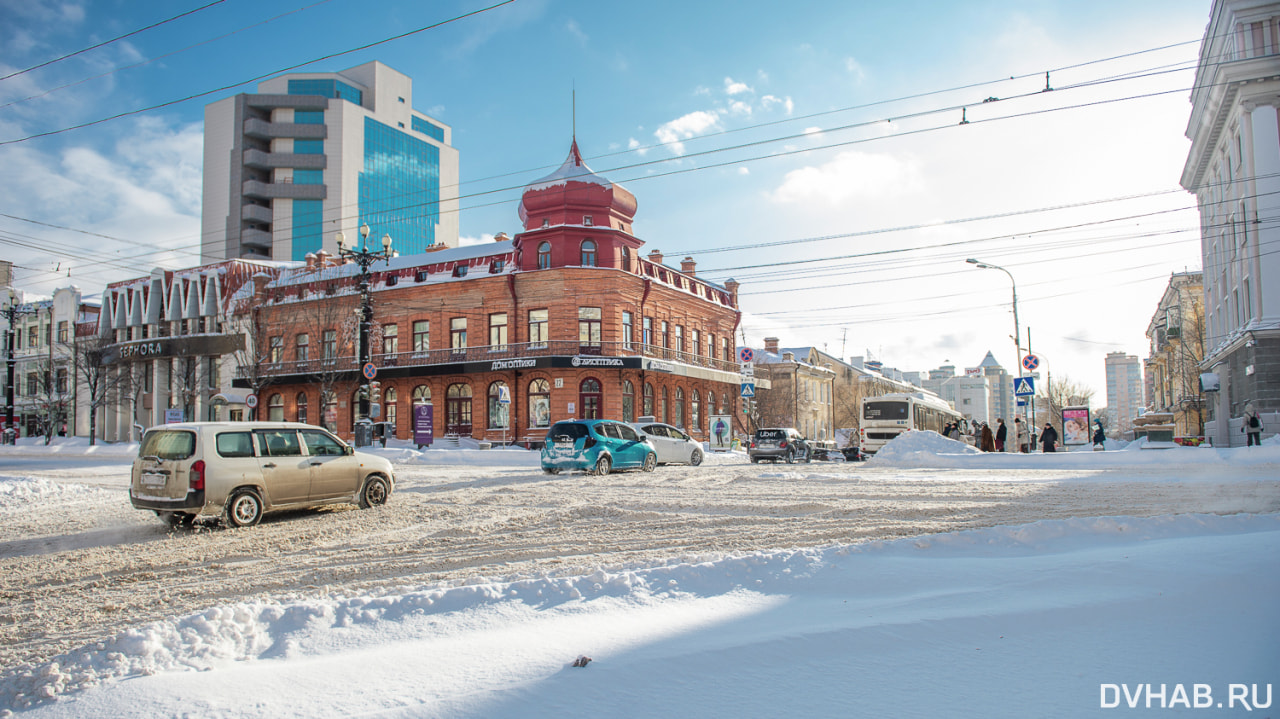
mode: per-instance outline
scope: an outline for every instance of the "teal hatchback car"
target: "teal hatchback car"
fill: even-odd
[[[541,466],[548,474],[557,474],[562,470],[584,470],[599,475],[605,475],[614,469],[637,468],[647,472],[653,471],[657,463],[657,451],[647,438],[629,425],[609,420],[566,420],[554,424],[548,432],[541,456]]]

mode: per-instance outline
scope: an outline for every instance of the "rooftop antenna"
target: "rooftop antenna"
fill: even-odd
[[[572,119],[571,124],[572,138],[576,143],[576,78],[573,82],[571,101],[571,115]]]

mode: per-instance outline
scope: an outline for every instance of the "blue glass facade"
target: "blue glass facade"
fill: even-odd
[[[318,252],[322,247],[323,225],[323,201],[317,200],[293,200],[292,249],[292,260],[303,261],[308,253]]]
[[[324,154],[324,140],[294,139],[294,154]]]
[[[435,243],[435,234],[439,219],[440,177],[440,156],[438,147],[367,117],[364,128],[364,170],[359,177],[359,206],[360,222],[369,224],[374,238],[389,233],[394,240],[394,248],[403,254],[423,251]]]
[[[294,114],[294,122],[297,124],[324,124],[324,111],[300,110],[296,110]]]
[[[316,185],[323,184],[323,170],[313,170],[295,169],[293,173],[293,184],[299,184]]]
[[[442,143],[444,142],[444,129],[420,117],[412,116],[412,129],[436,140]]]
[[[348,84],[332,79],[301,79],[288,81],[288,95],[317,95],[329,98],[335,98],[349,101],[357,105],[362,105],[362,91]]]

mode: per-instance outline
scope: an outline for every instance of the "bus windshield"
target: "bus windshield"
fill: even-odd
[[[875,401],[864,403],[863,414],[863,420],[908,420],[909,404],[904,401]]]

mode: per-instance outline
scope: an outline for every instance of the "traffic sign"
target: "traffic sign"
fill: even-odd
[[[739,349],[739,360],[743,363],[751,363],[754,358],[754,353],[752,349],[748,347],[743,347]]]
[[[249,409],[253,409],[257,407],[258,403],[258,399],[256,395],[251,393],[245,397],[245,404]]]
[[[1023,357],[1021,364],[1025,370],[1033,371],[1039,366],[1039,358],[1033,354],[1029,354]]]
[[[743,363],[740,367],[740,374],[744,377],[754,377],[754,365],[749,363]]]
[[[1014,381],[1014,392],[1015,396],[1031,396],[1035,394],[1033,377],[1025,376],[1027,377],[1017,377]]]
[[[509,388],[505,385],[499,386],[498,401],[499,404],[510,404],[511,400]]]
[[[741,383],[741,397],[747,398],[751,398],[755,397],[755,383]]]
[[[372,362],[368,362],[363,366],[362,373],[365,378],[372,380],[377,374],[377,368]]]

